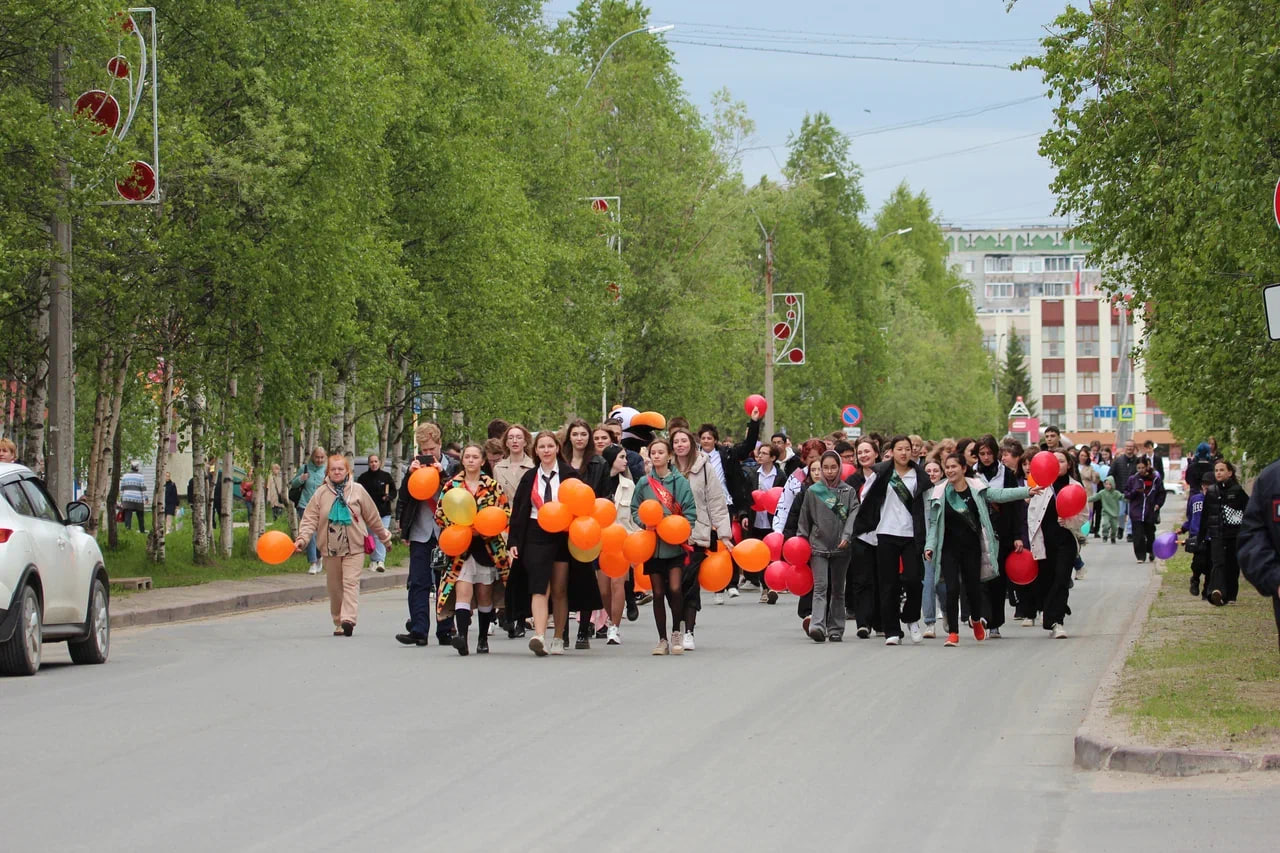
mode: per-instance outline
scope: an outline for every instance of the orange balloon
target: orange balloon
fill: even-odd
[[[270,530],[263,533],[257,541],[256,548],[257,556],[267,564],[278,565],[288,560],[295,552],[294,543],[285,532],[277,530]]]
[[[479,510],[473,522],[473,526],[476,532],[485,537],[493,537],[502,533],[508,527],[508,520],[507,513],[501,508],[497,506],[488,506]]]
[[[733,558],[744,571],[753,572],[763,571],[770,561],[769,547],[761,540],[747,539],[737,545],[732,552]]]
[[[606,553],[621,553],[628,534],[627,531],[621,524],[613,523],[603,528],[601,536],[602,551]]]
[[[599,523],[602,528],[606,528],[611,525],[616,521],[617,513],[616,505],[610,500],[606,498],[596,498],[594,502],[594,509],[591,516]]]
[[[717,551],[707,555],[700,566],[698,579],[701,587],[708,592],[720,592],[728,586],[732,578],[733,569],[730,556],[725,551]]]
[[[438,491],[440,482],[438,470],[432,466],[423,466],[410,475],[408,483],[408,490],[411,496],[418,500],[427,500],[435,496]]]
[[[652,590],[652,584],[650,579],[643,571],[643,562],[635,567],[634,580],[634,588],[638,591],[647,592]]]
[[[471,545],[473,533],[471,526],[450,525],[439,535],[439,546],[442,552],[448,556],[453,557],[463,554]]]
[[[569,527],[569,539],[572,544],[583,550],[594,549],[601,541],[602,532],[599,523],[590,515],[574,518]]]
[[[631,565],[624,555],[619,552],[612,552],[602,551],[599,557],[600,570],[607,576],[614,579],[624,577]]]
[[[656,548],[656,537],[654,533],[646,530],[634,532],[629,534],[623,544],[623,554],[632,564],[640,564],[652,557]]]
[[[656,527],[662,520],[664,516],[664,512],[660,503],[654,499],[648,499],[642,502],[637,512],[640,521],[647,527]]]
[[[671,515],[662,519],[657,526],[658,537],[669,544],[678,545],[687,542],[691,533],[691,525],[682,515]]]
[[[568,508],[558,501],[545,502],[540,509],[537,520],[540,527],[545,531],[552,533],[558,533],[567,530],[573,519],[573,515]]]
[[[1033,476],[1028,471],[1027,482],[1027,486],[1030,488],[1036,488],[1038,485],[1035,480]]]
[[[595,496],[591,487],[581,480],[569,479],[561,483],[558,494],[558,501],[567,508],[574,517],[591,516],[595,508]]]

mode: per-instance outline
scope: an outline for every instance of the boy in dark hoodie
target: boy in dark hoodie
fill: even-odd
[[[1216,483],[1212,473],[1207,473],[1202,476],[1199,490],[1192,493],[1187,501],[1186,518],[1179,531],[1186,534],[1185,550],[1193,555],[1189,593],[1194,596],[1208,597],[1208,580],[1212,567],[1207,527],[1202,524],[1205,493]],[[1205,586],[1203,596],[1200,589],[1201,578],[1204,578]]]

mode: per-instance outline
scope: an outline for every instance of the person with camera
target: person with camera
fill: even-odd
[[[410,464],[400,487],[398,496],[399,520],[402,539],[408,543],[410,551],[408,589],[409,620],[406,625],[406,633],[396,634],[396,641],[406,645],[427,646],[431,629],[432,595],[436,581],[433,567],[440,529],[435,520],[435,509],[440,497],[440,492],[425,500],[419,500],[409,492],[408,483],[413,473],[426,465],[434,467],[439,471],[442,486],[453,472],[448,458],[441,454],[442,437],[439,426],[430,422],[421,422],[415,432],[417,454]],[[454,632],[452,617],[437,620],[436,631],[440,645],[451,645]]]

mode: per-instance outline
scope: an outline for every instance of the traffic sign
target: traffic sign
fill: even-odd
[[[1278,227],[1280,225],[1280,180],[1278,180],[1274,191],[1273,204],[1273,210]]]
[[[861,437],[862,431],[860,427],[846,427],[842,430],[847,439],[851,441]]]
[[[1264,303],[1264,308],[1267,320],[1269,338],[1274,341],[1280,340],[1280,283],[1267,286],[1263,289]]]
[[[1093,406],[1093,417],[1096,419],[1113,419],[1117,417],[1117,407],[1113,406]]]
[[[1135,407],[1132,405],[1123,405],[1118,408],[1119,414],[1118,419],[1122,422],[1131,422],[1135,421]]]
[[[855,405],[851,405],[844,407],[841,413],[841,420],[847,426],[855,426],[859,424],[862,418],[862,413],[859,407]]]

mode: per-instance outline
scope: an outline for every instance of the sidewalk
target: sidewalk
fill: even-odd
[[[111,626],[117,629],[192,620],[241,612],[327,600],[326,576],[300,573],[261,577],[235,581],[219,581],[193,586],[164,588],[139,592],[113,599],[110,608]],[[364,593],[406,587],[409,567],[405,566],[389,567],[385,573],[376,573],[366,568],[362,574],[361,589]]]

